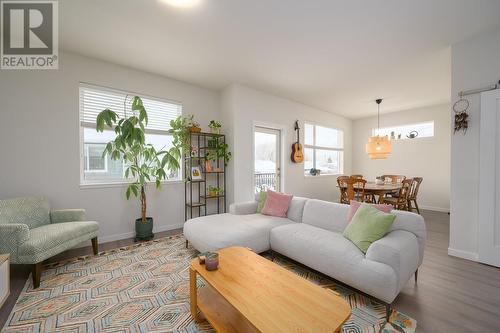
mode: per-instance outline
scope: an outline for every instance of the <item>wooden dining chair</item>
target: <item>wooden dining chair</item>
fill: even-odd
[[[348,184],[350,177],[348,176],[341,176],[337,177],[337,182],[340,192],[340,197],[339,202],[343,204],[350,204],[350,203],[347,191],[348,189]]]
[[[406,176],[402,175],[382,175],[382,180],[383,178],[385,183],[386,179],[390,179],[390,183],[394,184],[398,184],[405,180],[406,178]],[[399,195],[399,190],[396,190],[396,191],[389,193],[386,194],[385,197],[398,197]]]
[[[354,174],[350,176],[350,177],[354,179],[359,179],[364,180],[363,184],[361,186],[361,182],[357,184],[360,186],[363,188],[363,193],[362,195],[363,199],[358,201],[360,201],[370,203],[376,203],[376,199],[374,195],[371,193],[364,193],[365,189],[365,184],[366,186],[367,181],[363,179],[363,175],[359,174]]]
[[[408,207],[408,202],[411,188],[414,181],[413,179],[406,179],[402,181],[402,185],[399,191],[399,193],[397,197],[390,197],[384,198],[384,203],[391,204],[395,209],[400,210],[409,210]]]
[[[348,187],[348,196],[350,200],[354,200],[362,202],[365,202],[366,197],[365,190],[365,186],[367,182],[367,181],[361,178],[355,178],[351,177],[349,181],[349,187],[352,187],[352,199],[349,194],[350,192]]]
[[[418,214],[420,214],[419,208],[417,202],[417,197],[420,185],[422,183],[423,179],[422,177],[414,177],[413,180],[414,180],[411,187],[408,199],[408,210],[413,212],[412,201],[414,204]]]
[[[407,178],[403,175],[382,175],[382,177],[384,180],[389,179],[392,181],[390,182],[396,184],[399,183],[403,183],[401,182]]]
[[[354,174],[350,176],[351,178],[356,179],[363,179],[363,175],[359,174]],[[366,197],[365,196],[364,201],[369,201],[371,200],[370,197]],[[356,190],[355,192],[357,192]],[[365,183],[366,185],[366,182]]]
[[[348,176],[341,176],[337,178],[337,182],[339,187],[340,193],[340,203],[346,204],[350,204],[350,201],[353,200],[364,202],[366,197],[365,190],[365,186],[367,182],[366,180],[357,178],[353,178]]]

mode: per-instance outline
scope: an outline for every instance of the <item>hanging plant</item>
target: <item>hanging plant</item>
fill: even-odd
[[[173,146],[182,151],[186,153],[189,152],[192,156],[194,151],[189,144],[190,133],[192,133],[194,128],[200,125],[194,121],[194,115],[188,115],[186,116],[179,116],[175,119],[171,120],[170,123],[171,128],[169,132],[173,137]]]
[[[216,142],[216,143],[215,147],[208,150],[205,156],[205,159],[209,161],[215,161],[220,158],[223,158],[225,166],[227,166],[227,165],[230,160],[232,155],[230,151],[227,149],[229,148],[228,144]]]

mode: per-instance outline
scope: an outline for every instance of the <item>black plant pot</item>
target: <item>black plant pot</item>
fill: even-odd
[[[153,218],[151,217],[146,217],[146,222],[142,222],[142,218],[136,219],[135,223],[136,235],[135,240],[138,241],[145,241],[150,240],[154,238],[154,235],[152,231],[153,229]]]

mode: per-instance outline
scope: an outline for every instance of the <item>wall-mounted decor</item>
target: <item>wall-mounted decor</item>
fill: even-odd
[[[469,108],[470,104],[468,100],[464,98],[464,96],[471,95],[493,90],[500,89],[500,79],[498,82],[489,86],[481,88],[463,91],[458,92],[459,100],[453,104],[453,109],[455,113],[454,129],[454,133],[461,131],[465,134],[468,128],[468,120],[469,116],[467,112]]]
[[[295,163],[301,163],[304,161],[304,157],[302,149],[302,145],[300,143],[300,130],[298,120],[295,123],[295,125],[294,129],[296,132],[297,137],[297,141],[294,143],[292,145],[291,161]]]
[[[455,113],[454,126],[454,133],[461,131],[465,134],[468,128],[468,118],[469,116],[467,112],[469,108],[470,104],[469,101],[461,96],[459,100],[453,104],[453,109]]]

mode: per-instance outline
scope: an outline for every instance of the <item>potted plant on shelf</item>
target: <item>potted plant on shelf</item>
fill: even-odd
[[[179,169],[180,150],[175,146],[167,150],[158,150],[152,145],[145,142],[145,131],[148,121],[147,112],[140,97],[136,96],[132,99],[130,117],[125,111],[126,118],[120,118],[117,113],[108,108],[98,114],[95,127],[98,132],[103,132],[105,127],[114,129],[116,135],[115,139],[107,143],[103,156],[109,155],[114,160],[124,159],[125,165],[125,178],[132,180],[126,191],[127,200],[133,195],[140,198],[141,206],[141,218],[136,219],[135,223],[136,233],[136,240],[149,240],[153,238],[153,218],[147,216],[146,186],[150,182],[155,182],[157,188],[161,188],[161,181],[167,179],[166,170],[175,171]]]
[[[205,161],[205,168],[208,172],[209,169],[211,172],[216,171],[221,171],[215,168],[215,163],[217,160],[222,158],[224,160],[224,164],[226,167],[232,156],[228,149],[230,147],[225,143],[216,142],[215,147],[208,149],[205,156],[204,155]]]
[[[216,152],[217,158],[223,158],[224,162],[224,164],[226,167],[230,160],[232,155],[230,151],[227,149],[229,148],[228,144],[224,143],[218,143],[216,148]]]
[[[187,115],[189,116],[185,117],[186,121],[186,125],[190,133],[199,133],[201,132],[201,128],[199,123],[195,121],[194,120],[194,115]]]
[[[224,192],[224,190],[222,188],[210,185],[208,188],[208,195],[209,197],[213,197],[222,196]]]
[[[208,138],[207,141],[207,147],[210,148],[216,148],[217,146],[217,141],[218,141],[217,137],[213,137],[215,138]]]
[[[175,119],[170,121],[170,128],[169,132],[173,137],[173,146],[185,152],[190,152],[191,156],[196,153],[198,148],[194,147],[190,147],[189,142],[189,138],[191,133],[200,132],[201,130],[198,123],[194,121],[194,115],[189,115],[187,116],[179,116]]]
[[[210,197],[214,197],[218,196],[220,192],[220,188],[210,185],[208,188],[208,196]]]
[[[208,126],[210,129],[211,133],[216,134],[220,134],[221,123],[217,121],[213,120],[211,120],[208,125]]]

